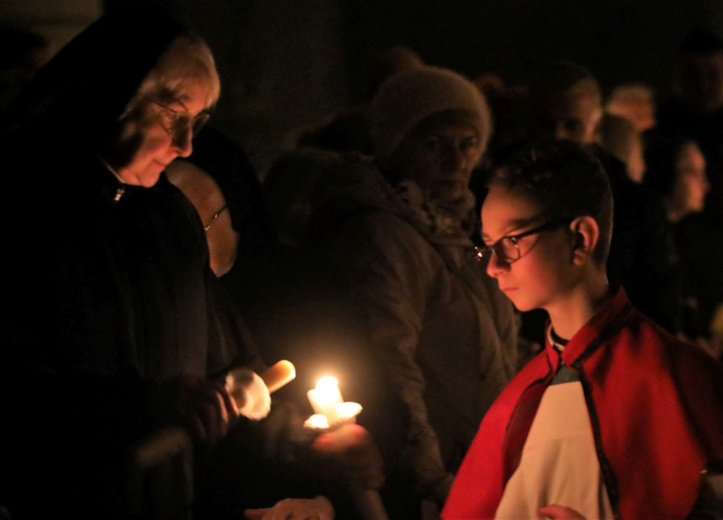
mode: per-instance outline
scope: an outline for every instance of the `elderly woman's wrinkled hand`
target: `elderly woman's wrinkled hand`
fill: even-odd
[[[322,496],[318,496],[312,499],[298,499],[290,498],[279,501],[272,508],[248,509],[244,512],[244,517],[248,520],[333,520],[335,517],[335,512],[333,506],[329,500]]]

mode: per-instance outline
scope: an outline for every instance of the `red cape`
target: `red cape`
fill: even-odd
[[[689,512],[697,496],[701,469],[710,460],[723,458],[723,366],[699,349],[668,334],[632,307],[622,288],[569,342],[562,355],[564,362],[579,373],[591,419],[598,456],[613,510],[619,519],[683,519]],[[542,396],[558,366],[560,356],[548,342],[545,350],[532,360],[510,383],[487,413],[459,470],[442,513],[444,520],[493,519],[506,483],[518,464],[527,434]]]

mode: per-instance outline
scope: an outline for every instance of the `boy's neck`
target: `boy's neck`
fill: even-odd
[[[548,340],[553,347],[559,352],[563,351],[569,340],[568,338],[563,338],[558,335],[554,329],[551,325],[548,329]]]
[[[556,334],[562,338],[571,339],[602,307],[610,291],[610,287],[606,279],[576,287],[563,298],[559,298],[554,302],[546,307],[553,328]]]

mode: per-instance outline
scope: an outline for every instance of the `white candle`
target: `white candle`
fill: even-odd
[[[338,387],[338,383],[336,379],[332,377],[323,377],[317,381],[316,388],[308,391],[308,398],[316,414],[323,414],[327,419],[329,425],[333,424],[339,420],[340,414],[338,407],[343,401]]]

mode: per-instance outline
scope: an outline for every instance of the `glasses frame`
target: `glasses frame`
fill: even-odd
[[[506,235],[500,238],[492,244],[483,246],[478,246],[474,247],[474,256],[477,261],[481,263],[485,263],[490,260],[493,252],[500,259],[507,264],[511,264],[519,260],[528,253],[522,254],[519,247],[519,240],[528,236],[560,227],[569,225],[574,219],[574,217],[561,217],[549,221],[540,225],[519,233],[511,235]],[[505,240],[510,242],[514,246],[517,256],[513,258],[507,255],[502,251],[500,246]]]
[[[228,209],[228,208],[227,204],[224,204],[219,210],[214,213],[210,220],[207,224],[204,224],[204,231],[208,231],[212,225],[219,217],[222,213]]]
[[[171,119],[170,127],[166,126],[161,119],[161,125],[165,132],[170,136],[176,138],[188,129],[190,124],[192,136],[195,136],[207,123],[211,116],[210,112],[207,109],[202,111],[194,117],[190,117],[189,113],[173,109],[169,106],[156,100],[151,100],[151,102],[167,112]]]

